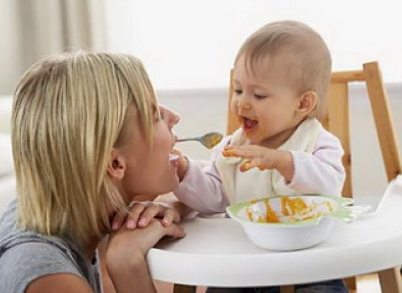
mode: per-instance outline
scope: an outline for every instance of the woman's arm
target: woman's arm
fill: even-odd
[[[73,292],[80,293],[94,293],[92,289],[84,279],[72,274],[50,274],[38,278],[31,282],[26,289],[24,293],[39,293],[48,292],[69,293]]]
[[[184,232],[182,228],[173,223],[166,227],[158,219],[153,219],[146,227],[142,228],[138,227],[133,230],[127,228],[125,224],[117,231],[110,234],[108,244],[106,250],[106,267],[111,280],[117,293],[155,293],[156,291],[149,270],[146,260],[146,256],[150,248],[154,246],[160,239],[166,236],[177,238],[184,237]]]
[[[108,236],[106,236],[101,242],[98,247],[98,251],[100,264],[101,272],[101,280],[103,289],[103,293],[116,293],[116,292],[111,279],[107,270],[106,259],[106,253],[108,242]]]

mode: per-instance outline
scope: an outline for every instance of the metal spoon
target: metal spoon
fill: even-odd
[[[187,138],[178,139],[177,142],[190,141],[198,141],[207,148],[210,149],[211,149],[215,146],[222,140],[223,136],[221,133],[217,132],[211,132],[201,136],[197,137]]]

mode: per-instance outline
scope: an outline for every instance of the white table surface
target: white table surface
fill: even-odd
[[[199,218],[183,223],[187,235],[184,239],[176,240],[165,239],[149,252],[148,259],[152,277],[158,280],[177,284],[209,286],[245,287],[295,284],[347,277],[373,272],[395,267],[402,264],[402,179],[400,175],[388,186],[377,212],[360,218],[351,224],[337,222],[330,237],[324,242],[312,248],[297,251],[281,252],[260,249],[250,242],[239,224],[228,218]]]

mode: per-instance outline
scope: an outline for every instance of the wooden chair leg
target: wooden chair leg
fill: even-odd
[[[280,286],[280,293],[295,293],[295,286],[293,285],[288,285],[284,286]]]
[[[196,291],[197,287],[195,286],[184,285],[176,284],[175,283],[173,292],[176,293],[196,293]]]
[[[357,290],[357,278],[355,277],[348,277],[350,278],[346,278],[345,277],[344,282],[346,286],[349,290]]]
[[[402,293],[401,277],[400,272],[400,268],[398,267],[397,267],[389,269],[378,272],[380,284],[382,292],[383,293]]]

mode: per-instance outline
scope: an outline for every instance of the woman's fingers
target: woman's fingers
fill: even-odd
[[[170,207],[168,206],[165,211],[163,216],[162,223],[164,226],[168,226],[172,224],[173,223],[178,223],[181,221],[181,217],[179,211],[173,207]],[[160,204],[164,205],[168,205],[166,204],[160,203]]]
[[[138,226],[139,227],[146,227],[152,219],[160,215],[160,210],[158,206],[152,202],[148,201],[143,202],[132,202],[130,205],[130,210],[127,219],[126,226],[130,229],[134,229]]]
[[[111,227],[112,231],[116,231],[117,230],[122,226],[124,221],[125,221],[126,217],[125,215],[117,213],[115,213],[112,218],[112,222]]]
[[[137,227],[140,217],[144,211],[145,210],[146,210],[149,204],[149,202],[145,201],[147,202],[132,202],[128,207],[128,213],[126,214],[117,214],[113,217],[112,224],[112,231],[116,231],[117,230],[124,225],[128,228],[130,229],[134,229]]]
[[[172,206],[166,203],[145,201],[143,202],[134,202],[130,203],[129,208],[128,214],[124,215],[118,215],[114,216],[112,223],[112,231],[116,231],[124,224],[128,229],[134,229],[138,227],[145,227],[155,218],[160,218],[162,225],[167,227],[173,223],[179,223],[181,218],[179,212]]]
[[[148,206],[146,210],[143,211],[138,222],[138,227],[145,227],[156,217],[162,218],[161,222],[164,226],[168,226],[174,223],[180,223],[180,216],[177,210],[173,207],[168,204],[160,202],[152,202],[152,204]]]
[[[167,236],[175,238],[181,238],[185,237],[185,232],[182,226],[176,224],[172,224],[168,226],[163,226],[166,228],[166,232],[165,236]]]
[[[138,229],[134,230],[140,232],[138,233],[144,232],[142,237],[149,238],[147,242],[150,243],[151,247],[153,247],[159,240],[165,236],[167,236],[175,238],[181,238],[185,236],[184,229],[180,226],[176,224],[173,224],[168,226],[164,226],[161,222],[161,221],[157,219],[153,219],[147,226],[143,228]],[[149,232],[152,231],[154,232]]]
[[[161,220],[156,219],[152,219],[146,227],[134,229],[133,230],[129,229],[123,225],[121,228],[116,231],[113,231],[109,236],[109,244],[120,242],[123,245],[118,245],[115,247],[132,247],[133,245],[138,248],[144,253],[145,253],[152,247],[162,238],[165,236],[176,238],[181,238],[185,236],[184,229],[180,226],[174,223],[168,226],[164,226],[161,222]]]

